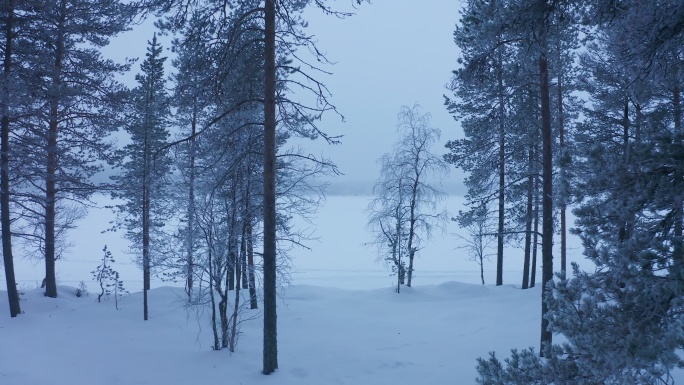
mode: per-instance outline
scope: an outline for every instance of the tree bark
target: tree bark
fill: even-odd
[[[277,351],[276,276],[276,142],[276,61],[275,53],[276,19],[276,0],[265,0],[264,8],[265,28],[265,53],[264,57],[265,75],[264,110],[264,236],[263,266],[264,274],[264,303],[263,368],[262,373],[267,375],[272,373],[278,368]]]
[[[186,290],[188,297],[188,301],[192,303],[192,296],[194,281],[193,272],[194,264],[194,244],[195,200],[195,163],[196,159],[195,148],[195,140],[198,110],[196,96],[193,101],[193,107],[191,128],[190,151],[189,180],[188,213],[188,223],[186,269]]]
[[[66,20],[66,0],[60,0],[60,6],[57,38],[55,48],[55,62],[52,77],[52,94],[50,98],[50,106],[47,147],[45,216],[45,265],[46,271],[45,284],[45,296],[53,298],[57,297],[55,262],[56,258],[55,242],[56,193],[56,176],[58,165],[58,132],[59,110],[61,87],[62,64],[64,52],[64,32]]]
[[[238,262],[237,227],[237,202],[236,191],[238,186],[238,182],[234,182],[232,188],[232,192],[230,212],[228,244],[228,253],[227,280],[228,290],[234,290],[236,285],[240,285],[239,279],[236,283],[236,280],[239,276],[236,267],[238,266]],[[235,176],[235,180],[239,179],[239,174]]]
[[[150,197],[150,174],[151,158],[149,131],[149,120],[150,122],[149,112],[151,101],[151,91],[147,90],[146,97],[144,124],[144,132],[143,155],[144,160],[142,182],[142,225],[143,281],[143,291],[144,321],[148,320],[149,313],[148,300],[148,292],[150,289],[150,263],[150,206],[151,202]]]
[[[561,270],[560,272],[562,280],[566,278],[567,260],[567,238],[566,215],[567,184],[566,177],[566,162],[565,135],[564,118],[563,103],[562,76],[563,70],[561,46],[559,42],[558,47],[558,63],[559,69],[558,76],[557,99],[559,130],[559,134],[560,176],[561,192],[559,201],[560,219],[560,239],[561,243],[560,247],[561,259],[560,257]]]
[[[412,186],[412,192],[410,206],[409,231],[409,236],[407,245],[409,261],[407,281],[407,287],[411,287],[413,274],[414,259],[416,250],[413,244],[416,228],[416,215],[415,213],[416,209],[418,189],[420,173],[416,171],[414,182]],[[417,164],[413,167],[417,168]],[[416,163],[419,161],[415,159]]]
[[[538,250],[539,219],[539,215],[540,211],[539,208],[540,204],[539,199],[539,179],[535,174],[534,189],[534,196],[535,206],[533,216],[534,217],[532,243],[532,259],[531,264],[530,283],[529,288],[535,287],[536,283],[537,260]],[[536,159],[537,152],[538,151],[534,150],[535,156]]]
[[[3,67],[2,98],[0,98],[0,106],[2,117],[0,132],[0,217],[2,233],[2,246],[4,266],[10,312],[10,317],[15,317],[21,313],[19,297],[16,283],[12,252],[11,235],[10,200],[9,175],[9,133],[10,129],[9,114],[9,101],[10,95],[9,84],[12,68],[12,52],[14,21],[14,0],[8,0],[5,30],[5,51]]]
[[[530,143],[530,148],[528,151],[528,160],[529,164],[528,169],[529,174],[528,179],[527,199],[526,208],[526,219],[524,251],[523,277],[522,280],[522,289],[526,289],[529,288],[530,269],[530,263],[531,249],[533,205],[534,179],[533,172],[534,170],[532,161],[534,161],[533,154],[533,148],[532,150],[533,143]]]
[[[542,39],[542,51],[539,58],[539,67],[541,79],[540,89],[541,93],[542,133],[542,162],[543,166],[542,173],[542,286],[542,311],[540,356],[543,355],[544,348],[552,344],[552,333],[548,330],[549,322],[546,318],[548,311],[546,297],[551,294],[547,287],[547,283],[553,279],[553,173],[552,150],[552,136],[549,94],[549,80],[546,43],[545,44],[545,35]]]
[[[684,262],[684,240],[682,239],[684,227],[684,204],[681,193],[682,183],[684,180],[682,169],[677,168],[674,175],[675,198],[673,204],[673,209],[675,213],[674,218],[674,227],[673,232],[674,238],[673,259],[676,265],[681,267]],[[682,146],[684,133],[682,129],[680,97],[679,72],[676,70],[675,84],[673,91],[673,101],[674,123],[675,142],[678,146]],[[683,273],[680,272],[680,278]]]
[[[499,127],[498,138],[499,152],[498,167],[499,175],[498,198],[498,218],[497,241],[497,257],[496,280],[496,286],[503,285],[503,257],[504,249],[505,197],[504,193],[505,179],[505,126],[504,122],[505,116],[505,102],[503,82],[503,64],[502,49],[498,48],[497,69],[498,90],[499,106]]]
[[[248,268],[248,273],[250,301],[250,309],[257,309],[258,305],[256,288],[255,271],[254,261],[253,244],[253,229],[251,221],[250,217],[247,230],[247,246]]]

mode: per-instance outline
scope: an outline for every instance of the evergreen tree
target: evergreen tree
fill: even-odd
[[[2,52],[3,66],[0,82],[0,113],[1,117],[0,128],[0,219],[2,230],[2,246],[3,258],[8,297],[11,317],[15,317],[21,313],[18,291],[16,285],[12,247],[10,201],[10,128],[11,100],[16,98],[23,88],[18,86],[18,79],[15,68],[17,61],[14,51],[18,38],[17,33],[17,5],[14,0],[10,0],[0,5],[0,25],[4,26],[2,32],[3,42],[0,46],[0,52]]]
[[[46,296],[57,297],[55,262],[60,256],[60,243],[73,222],[85,212],[82,204],[98,187],[89,179],[103,168],[102,161],[110,154],[110,144],[106,140],[109,134],[119,126],[118,111],[122,103],[123,89],[114,79],[115,75],[124,71],[129,67],[102,58],[98,49],[108,44],[108,38],[126,30],[136,10],[131,4],[115,0],[59,0],[55,1],[37,1],[25,16],[32,20],[27,28],[32,43],[24,46],[31,54],[26,64],[37,75],[27,78],[26,88],[31,92],[30,109],[17,123],[21,128],[14,150],[22,154],[22,172],[18,181],[18,196],[25,227],[16,230],[44,257],[46,272]]]
[[[101,290],[97,297],[98,302],[101,302],[102,297],[114,296],[116,309],[118,310],[118,303],[122,295],[126,294],[127,290],[124,288],[123,283],[120,279],[119,273],[113,269],[113,264],[115,261],[110,251],[109,251],[106,245],[103,249],[103,256],[102,263],[92,272],[93,278],[98,284]],[[84,286],[83,282],[80,283]]]
[[[122,169],[122,174],[112,177],[118,187],[113,197],[122,199],[126,202],[118,206],[119,220],[126,230],[126,237],[133,242],[134,249],[139,253],[139,260],[143,268],[144,320],[148,320],[148,306],[147,293],[150,288],[151,269],[161,263],[162,258],[160,245],[164,242],[162,229],[168,217],[166,184],[170,165],[170,159],[166,152],[159,151],[166,145],[169,136],[168,121],[170,110],[169,98],[166,90],[163,65],[166,58],[162,56],[162,48],[157,41],[156,33],[148,44],[146,58],[141,65],[142,73],[136,76],[139,85],[131,93],[132,98],[130,116],[130,121],[126,128],[131,137],[131,143],[125,146],[119,155],[119,165]]]
[[[662,5],[628,2],[614,9],[599,8],[606,2],[598,2],[589,46],[591,54],[586,54],[580,59],[587,70],[582,77],[583,88],[590,95],[585,122],[577,127],[574,162],[577,228],[587,256],[597,267],[592,273],[581,272],[575,264],[572,279],[560,279],[549,285],[551,295],[546,297],[548,332],[564,334],[566,342],[560,345],[545,345],[543,361],[531,351],[514,351],[503,365],[493,354],[489,360],[478,360],[479,383],[626,384],[673,384],[670,370],[683,364],[678,352],[684,344],[681,308],[684,295],[682,288],[682,212],[681,111],[679,106],[681,50],[684,33],[673,24],[670,13],[681,15],[680,7],[672,1],[667,16],[661,10]],[[652,36],[660,36],[663,24],[672,27],[666,40],[654,41]],[[635,29],[641,34],[638,39],[633,33]],[[667,53],[661,47],[673,49]],[[604,21],[609,13],[610,23]]]
[[[481,201],[497,201],[497,252],[496,285],[503,284],[503,272],[505,225],[506,179],[508,163],[507,148],[509,142],[507,131],[508,78],[505,73],[507,66],[505,58],[509,56],[511,52],[501,26],[503,2],[494,0],[485,2],[479,1],[468,2],[461,16],[461,22],[454,33],[454,40],[461,51],[462,56],[459,61],[463,68],[454,71],[450,87],[456,97],[452,100],[447,98],[446,102],[448,110],[461,122],[465,138],[447,142],[446,146],[451,152],[444,157],[446,161],[460,168],[469,174],[465,181],[468,191],[466,198],[474,208]],[[465,213],[458,219],[468,226],[467,218],[475,218],[475,212],[469,214]]]

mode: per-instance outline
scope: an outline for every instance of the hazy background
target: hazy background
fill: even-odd
[[[333,102],[344,116],[345,121],[333,113],[325,116],[320,126],[331,135],[343,135],[342,144],[331,146],[321,141],[298,141],[312,154],[329,158],[337,163],[343,175],[334,180],[329,193],[363,194],[369,192],[379,170],[376,160],[384,153],[389,151],[395,139],[396,115],[402,105],[420,104],[425,112],[431,113],[433,126],[442,129],[442,139],[433,151],[440,154],[445,153],[444,144],[448,139],[462,136],[460,129],[444,106],[443,94],[449,94],[446,85],[454,68],[459,52],[453,41],[453,32],[462,6],[459,0],[432,0],[419,2],[414,0],[372,0],[372,4],[366,3],[355,9],[351,7],[352,1],[329,1],[336,9],[355,12],[354,16],[342,19],[324,14],[312,6],[305,13],[305,17],[310,23],[306,31],[318,39],[318,47],[335,65],[323,67],[333,75],[320,74],[316,77],[325,83],[333,95]],[[119,61],[126,57],[141,58],[124,81],[134,87],[134,74],[140,72],[140,63],[144,58],[147,42],[155,31],[152,18],[128,32],[114,39],[104,51],[106,56]],[[463,193],[462,178],[454,169],[444,186],[450,193]],[[167,51],[170,44],[169,36],[159,39]],[[173,70],[169,64],[167,72]]]

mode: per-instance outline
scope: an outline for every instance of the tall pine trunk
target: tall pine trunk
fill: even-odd
[[[148,292],[150,289],[150,271],[151,267],[150,254],[150,206],[151,202],[150,195],[151,152],[150,150],[149,125],[150,119],[149,112],[151,101],[150,91],[147,91],[146,98],[144,124],[144,131],[143,156],[144,162],[142,180],[142,243],[143,281],[143,293],[144,321],[148,320],[149,313],[148,300]]]
[[[9,101],[10,95],[9,84],[12,68],[12,51],[14,28],[14,0],[8,0],[5,30],[5,53],[3,67],[2,95],[0,99],[0,106],[2,117],[0,131],[0,217],[2,233],[2,246],[4,266],[10,312],[10,317],[15,317],[21,313],[20,303],[16,283],[12,252],[11,237],[9,171],[9,133],[10,129],[9,114]]]
[[[62,65],[64,53],[64,40],[66,17],[66,0],[60,0],[60,6],[57,37],[55,48],[55,62],[52,77],[52,94],[50,98],[50,104],[47,149],[46,172],[45,207],[45,267],[46,271],[45,284],[45,296],[54,298],[57,296],[55,262],[56,258],[55,220],[56,216],[56,175],[58,167],[58,132],[59,110],[61,87]]]
[[[566,166],[567,158],[566,160],[565,137],[564,117],[563,102],[562,79],[563,67],[561,46],[559,42],[558,47],[558,64],[559,70],[558,74],[557,99],[559,131],[559,152],[560,158],[559,167],[561,191],[559,200],[560,222],[560,258],[561,270],[560,272],[562,280],[566,278],[567,264],[567,238],[566,215],[567,183]]]
[[[271,374],[278,368],[277,349],[277,319],[276,308],[277,304],[276,281],[276,125],[276,59],[275,55],[276,35],[276,0],[265,0],[264,9],[265,33],[265,53],[264,57],[265,77],[264,108],[264,240],[263,260],[264,280],[264,321],[263,344],[263,374]]]
[[[498,48],[497,67],[498,95],[499,107],[498,105],[499,119],[498,142],[499,149],[498,164],[499,177],[498,190],[498,216],[497,239],[497,256],[496,279],[496,286],[503,285],[503,257],[504,249],[505,197],[504,193],[505,179],[505,126],[504,122],[505,116],[505,100],[503,82],[503,65],[502,48]]]
[[[539,66],[541,81],[540,87],[541,95],[542,133],[542,229],[542,308],[540,355],[543,356],[545,347],[550,347],[552,340],[552,333],[548,330],[549,322],[546,317],[548,310],[546,299],[550,292],[546,284],[553,279],[553,175],[552,148],[552,134],[550,108],[548,64],[547,58],[546,35],[543,31],[541,53],[539,59]]]

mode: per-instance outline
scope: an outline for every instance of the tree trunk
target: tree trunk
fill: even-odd
[[[561,258],[560,262],[561,266],[560,272],[562,280],[566,278],[567,264],[567,239],[566,216],[566,196],[567,192],[566,169],[567,156],[565,146],[565,137],[562,85],[562,75],[563,71],[562,54],[561,48],[559,43],[558,50],[558,62],[559,70],[558,75],[557,100],[559,120],[559,152],[560,158],[559,167],[561,191],[559,202],[560,218],[560,239],[561,243],[560,248]]]
[[[498,88],[499,108],[499,126],[498,139],[499,151],[498,168],[499,174],[498,197],[498,217],[497,240],[497,259],[496,286],[503,285],[503,263],[504,243],[505,197],[504,193],[505,179],[505,127],[504,123],[505,115],[503,77],[503,66],[502,49],[498,48],[497,69]]]
[[[542,50],[539,60],[539,65],[541,80],[541,102],[542,124],[542,144],[543,148],[542,157],[542,228],[542,316],[541,329],[541,342],[540,353],[543,357],[543,349],[550,346],[552,342],[552,333],[548,330],[549,322],[546,318],[548,311],[546,298],[550,293],[546,284],[553,279],[553,176],[552,147],[552,136],[549,95],[549,79],[545,35],[542,39]]]
[[[407,244],[408,253],[409,261],[407,281],[407,287],[411,287],[413,274],[413,270],[414,260],[416,249],[413,244],[414,243],[416,228],[416,206],[420,173],[416,172],[414,181],[412,189],[410,208],[409,236]],[[416,158],[416,162],[418,161]]]
[[[528,151],[528,160],[529,164],[528,169],[529,174],[528,177],[527,200],[526,207],[526,216],[524,252],[523,277],[522,280],[522,289],[526,289],[529,287],[530,271],[530,262],[532,229],[533,201],[534,178],[533,171],[534,173],[533,162],[534,160],[532,147]],[[531,142],[530,146],[534,146]]]
[[[247,231],[247,244],[248,272],[250,303],[250,309],[257,309],[258,305],[256,288],[255,271],[254,261],[253,244],[253,231],[251,222],[252,220],[250,216]]]
[[[400,288],[403,283],[404,285],[404,271],[402,262],[401,245],[401,235],[402,237],[400,212],[403,202],[400,198],[400,201],[395,209],[396,223],[396,229],[395,239],[392,245],[392,257],[396,267],[397,275],[397,285],[396,292],[400,294]]]
[[[60,5],[60,12],[57,39],[55,49],[55,62],[52,77],[52,94],[50,100],[50,108],[48,134],[47,148],[45,204],[45,266],[46,270],[45,285],[45,296],[53,298],[57,297],[55,262],[56,258],[55,244],[56,192],[56,175],[58,167],[58,127],[62,64],[64,52],[64,33],[66,14],[66,0],[61,0]]]
[[[683,199],[681,193],[682,183],[684,179],[681,168],[676,168],[674,175],[674,191],[676,191],[673,204],[673,209],[675,213],[674,218],[674,226],[673,233],[674,237],[673,260],[676,265],[680,267],[679,279],[682,276],[681,267],[684,263],[684,247],[682,238],[684,227]],[[675,140],[676,145],[681,146],[683,141],[684,132],[682,132],[680,97],[679,72],[676,70],[675,85],[673,91],[674,126]]]
[[[534,218],[532,239],[532,257],[530,279],[530,288],[535,287],[536,283],[537,257],[538,253],[538,245],[539,223],[539,215],[540,211],[539,208],[540,204],[539,199],[539,179],[535,174],[534,189],[534,196],[535,206],[533,216]],[[535,159],[537,152],[535,149]]]
[[[189,179],[188,214],[188,223],[186,269],[186,290],[188,297],[188,301],[192,302],[194,264],[194,232],[195,210],[195,140],[198,110],[196,96],[193,101],[193,107],[191,129],[190,152]]]
[[[238,265],[239,255],[238,257],[237,232],[237,202],[236,191],[238,186],[238,182],[234,182],[232,188],[232,195],[231,199],[229,232],[228,251],[228,271],[227,275],[228,281],[228,290],[234,290],[236,285],[240,285],[240,281],[235,279],[239,277],[239,273],[235,270]],[[239,179],[239,174],[235,176],[235,180]]]
[[[237,333],[238,321],[240,306],[240,296],[242,267],[240,258],[236,258],[236,264],[235,269],[236,279],[234,309],[232,317],[232,322],[230,334],[230,340],[229,351],[234,353],[237,343]],[[242,235],[240,249],[242,254],[244,255],[246,251],[245,237],[246,231],[246,226],[243,218]]]
[[[227,313],[228,307],[228,296],[229,292],[226,281],[225,290],[220,287],[216,290],[219,294],[220,299],[218,307],[219,311],[219,315],[221,326],[221,348],[227,348],[229,345],[229,322]]]
[[[276,0],[265,0],[264,8],[265,28],[265,53],[264,57],[265,75],[264,114],[264,242],[263,260],[264,280],[264,297],[263,374],[272,374],[278,367],[277,352],[276,275],[276,142],[276,62],[275,54],[276,18]]]
[[[151,102],[148,90],[146,97],[146,111],[144,121],[144,135],[143,156],[144,162],[142,180],[142,233],[143,291],[144,321],[148,320],[149,311],[148,302],[148,292],[150,289],[150,205],[150,169],[151,157],[149,133],[149,107]]]
[[[0,104],[2,118],[0,132],[0,217],[2,233],[2,246],[4,266],[10,312],[10,317],[15,317],[21,313],[20,304],[16,283],[13,261],[11,238],[10,198],[9,177],[9,133],[10,129],[9,118],[9,103],[10,93],[8,83],[10,79],[12,55],[14,10],[14,0],[8,0],[7,9],[7,21],[5,27],[5,52],[3,70],[4,79]]]

